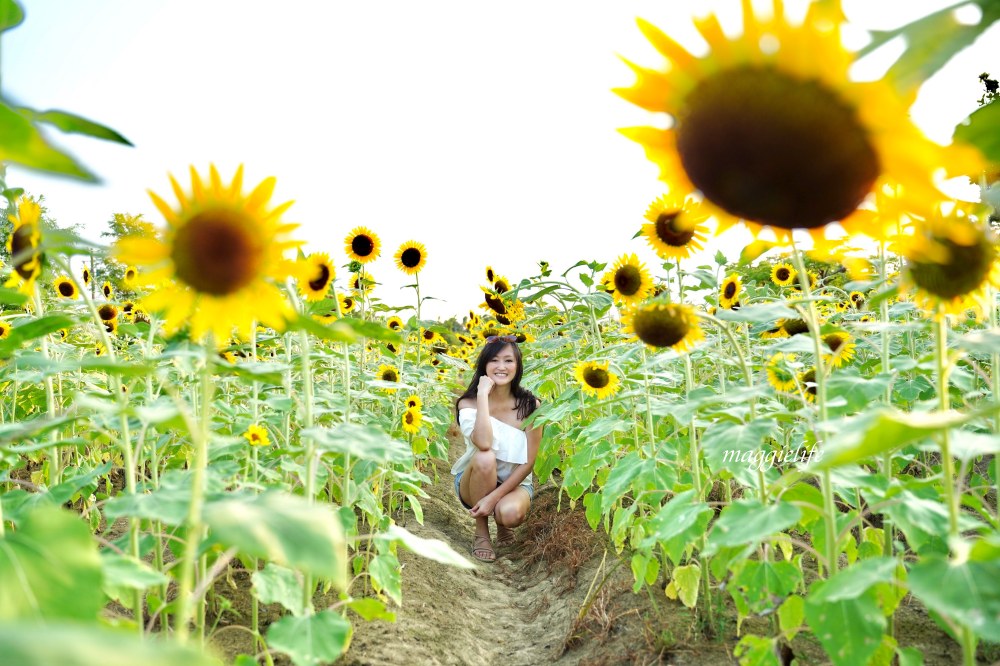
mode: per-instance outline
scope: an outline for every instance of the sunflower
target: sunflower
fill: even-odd
[[[398,354],[399,350],[395,344],[390,342],[385,343],[385,349],[394,356]]]
[[[664,260],[685,258],[702,249],[708,229],[703,223],[709,216],[701,210],[701,203],[691,198],[681,199],[664,195],[660,197],[650,205],[645,215],[649,223],[642,225],[642,232],[648,242],[659,257]]]
[[[725,309],[734,309],[734,306],[738,304],[738,298],[742,289],[742,284],[740,278],[736,273],[731,273],[724,281],[720,289],[719,298],[719,307]]]
[[[107,354],[107,350],[103,343],[97,342],[93,350],[95,356],[99,357],[103,356]]]
[[[119,323],[117,319],[112,319],[101,322],[107,333],[113,335],[117,335]]]
[[[866,298],[864,294],[858,291],[851,291],[849,294],[849,299],[853,308],[859,310],[863,309],[866,302]]]
[[[852,340],[850,334],[844,331],[835,331],[821,336],[824,343],[831,353],[823,355],[825,363],[833,367],[840,367],[845,363],[849,362],[855,355],[855,344]]]
[[[640,305],[622,315],[622,323],[626,334],[633,334],[650,347],[655,349],[670,348],[679,353],[690,351],[698,341],[705,337],[701,328],[694,308],[686,304],[654,302]]]
[[[392,316],[387,319],[386,326],[393,331],[401,331],[403,327],[403,322],[400,317],[396,316]]]
[[[811,3],[801,24],[791,25],[780,2],[773,2],[772,17],[758,18],[749,0],[743,0],[742,35],[729,37],[714,14],[694,22],[709,48],[705,56],[695,56],[651,24],[639,20],[639,28],[669,63],[665,69],[649,69],[626,62],[638,76],[633,87],[616,90],[623,98],[651,112],[668,114],[673,121],[669,129],[645,127],[623,129],[623,134],[641,144],[672,192],[700,192],[708,214],[718,219],[720,232],[743,219],[755,234],[769,226],[781,242],[791,239],[791,229],[804,229],[819,237],[829,223],[840,221],[847,231],[885,239],[888,229],[858,205],[885,185],[898,183],[912,200],[929,206],[940,196],[934,185],[935,172],[943,166],[953,175],[978,173],[982,160],[972,148],[942,147],[925,138],[908,116],[916,90],[899,95],[889,79],[862,83],[847,80],[855,56],[845,51],[841,42],[842,13],[839,0]]]
[[[798,382],[805,400],[809,402],[815,402],[817,393],[816,372],[816,368],[811,368],[800,373],[798,377]]]
[[[487,283],[493,283],[495,279],[496,274],[492,266],[487,266],[485,270],[486,278]]]
[[[773,265],[771,272],[771,279],[774,284],[784,287],[793,284],[797,277],[797,271],[789,264],[785,262],[781,262]]]
[[[778,329],[779,327],[785,336],[792,336],[809,332],[809,328],[807,322],[801,319],[793,318],[795,319],[782,319],[778,321]]]
[[[263,427],[252,423],[247,429],[243,435],[252,446],[267,446],[270,444],[269,437],[267,430]]]
[[[57,294],[60,298],[69,299],[75,299],[78,295],[77,289],[75,284],[68,276],[60,276],[54,283],[54,287]]]
[[[390,382],[394,383],[399,382],[399,373],[396,367],[389,365],[381,364],[376,373],[377,378],[381,381]]]
[[[648,271],[635,254],[621,256],[613,268],[605,274],[604,281],[612,287],[611,295],[618,304],[628,306],[639,303],[649,295],[653,287],[652,279]]]
[[[415,275],[419,273],[425,265],[427,252],[425,246],[421,243],[414,241],[407,241],[401,245],[394,256],[397,268],[405,273],[409,275]]]
[[[574,375],[584,393],[595,397],[601,400],[614,394],[619,390],[620,381],[617,375],[609,371],[609,362],[586,361],[577,363],[574,367]]]
[[[111,321],[117,318],[118,314],[118,309],[112,304],[109,303],[101,305],[98,309],[98,313],[101,320],[105,322]]]
[[[419,408],[411,408],[404,411],[401,417],[401,423],[403,431],[410,434],[416,434],[419,430],[422,424],[422,415],[420,409]]]
[[[414,393],[406,398],[405,402],[408,409],[415,409],[419,410],[422,406],[422,402],[419,396]]]
[[[37,249],[41,241],[41,230],[40,226],[41,208],[38,202],[29,197],[20,197],[17,202],[15,212],[9,215],[8,219],[13,225],[6,243],[6,247],[13,261],[12,267],[14,271],[5,286],[13,286],[19,284],[23,293],[29,293],[35,280],[41,272],[43,256]]]
[[[318,301],[325,297],[335,276],[335,270],[327,253],[312,253],[299,263],[298,290],[306,301]]]
[[[441,340],[441,336],[436,332],[430,329],[420,328],[420,341],[425,344],[429,345],[433,345]]]
[[[0,321],[0,339],[4,339],[8,337],[12,329],[11,325],[6,322]]]
[[[130,289],[136,285],[138,274],[137,268],[134,266],[127,266],[123,275],[123,281],[126,287]]]
[[[101,290],[104,298],[110,300],[113,296],[114,291],[111,282],[106,280],[103,284]]]
[[[377,259],[380,254],[380,241],[378,236],[364,226],[360,226],[353,229],[345,238],[345,251],[349,258],[362,264],[366,264]]]
[[[136,308],[134,302],[130,301],[126,301],[122,306],[122,314],[127,317],[132,317]]]
[[[913,236],[903,240],[900,253],[906,258],[901,276],[901,284],[906,292],[912,292],[914,303],[937,316],[944,314],[958,315],[971,308],[980,314],[985,307],[990,287],[1000,287],[1000,268],[997,242],[987,227],[974,223],[966,216],[954,215],[936,215],[917,225]]]
[[[350,288],[357,294],[370,292],[374,289],[375,283],[371,277],[360,272],[355,272],[350,284]]]
[[[264,180],[249,194],[243,194],[243,168],[239,166],[230,185],[223,184],[215,167],[211,165],[207,183],[191,168],[192,192],[186,193],[171,175],[170,181],[178,202],[176,210],[151,191],[149,195],[166,220],[168,226],[157,235],[121,238],[116,244],[115,253],[120,260],[141,267],[138,279],[141,283],[162,285],[142,301],[144,309],[165,312],[164,329],[170,334],[189,323],[191,338],[199,340],[211,333],[219,343],[226,340],[234,328],[247,338],[254,320],[283,331],[290,308],[278,286],[296,271],[294,263],[284,258],[285,251],[302,244],[286,237],[298,225],[279,222],[290,202],[271,208],[269,204],[275,183],[274,177]]]
[[[771,328],[765,330],[760,333],[761,339],[771,339],[788,337],[787,334],[780,325],[778,325]]]
[[[89,286],[90,282],[92,278],[91,272],[87,264],[83,264],[83,270],[82,274],[84,286]]]
[[[357,302],[353,297],[342,294],[338,294],[338,303],[339,301],[341,315],[347,315],[355,309]]]
[[[784,393],[792,391],[796,386],[796,373],[787,365],[795,360],[794,354],[776,353],[767,361],[766,371],[768,382],[776,391]]]

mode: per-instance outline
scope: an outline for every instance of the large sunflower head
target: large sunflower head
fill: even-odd
[[[642,233],[659,257],[665,260],[685,258],[702,249],[708,230],[704,223],[708,216],[701,209],[701,204],[690,197],[686,199],[665,195],[660,197],[650,205],[645,215],[649,222],[642,227]]]
[[[402,331],[404,324],[401,318],[397,316],[390,316],[386,322],[386,326],[390,329],[394,331]]]
[[[29,197],[20,197],[16,203],[15,211],[7,217],[13,226],[7,240],[6,247],[12,259],[13,274],[7,284],[11,286],[19,283],[23,292],[28,293],[41,271],[43,258],[43,254],[37,250],[41,242],[41,229],[40,225],[41,207],[37,201]]]
[[[742,284],[738,274],[732,272],[723,282],[720,288],[719,297],[719,307],[725,309],[733,309],[739,302],[739,296],[742,290]]]
[[[781,330],[785,336],[792,336],[801,334],[805,334],[809,332],[809,328],[808,324],[805,320],[796,318],[791,318],[787,319],[782,319],[778,321],[777,325]]]
[[[501,294],[505,293],[511,289],[511,285],[509,280],[506,277],[497,275],[493,283],[493,289],[496,293]]]
[[[401,417],[401,425],[404,432],[411,434],[415,434],[419,431],[422,424],[422,415],[419,407],[412,407],[405,410]]]
[[[414,409],[412,408],[420,409],[422,406],[422,401],[419,396],[415,394],[411,394],[406,398],[405,403],[407,409]]]
[[[774,284],[782,287],[790,285],[794,283],[797,277],[797,271],[791,265],[786,262],[778,262],[772,267],[771,274],[771,279]]]
[[[804,399],[808,402],[815,402],[817,393],[816,372],[815,366],[802,372],[798,375],[798,382]]]
[[[611,270],[606,273],[602,280],[608,287],[613,299],[620,305],[630,306],[646,299],[653,289],[653,283],[651,275],[635,254],[622,255]]]
[[[425,246],[421,243],[414,241],[407,241],[401,245],[394,256],[397,268],[405,273],[409,275],[415,275],[419,273],[425,265],[427,253]]]
[[[130,289],[134,289],[137,283],[138,277],[138,269],[134,266],[127,266],[123,274],[123,284]]]
[[[346,315],[350,313],[355,309],[357,302],[353,297],[342,294],[338,294],[338,299],[340,307],[340,311],[342,315]]]
[[[913,300],[926,310],[937,315],[951,314],[956,316],[969,308],[981,312],[990,286],[1000,287],[1000,255],[996,240],[989,229],[965,216],[954,215],[935,215],[915,226],[914,235],[903,240],[901,251],[905,261],[901,276],[902,285],[907,292],[913,292]]]
[[[603,399],[616,393],[620,387],[620,380],[618,376],[609,370],[609,362],[586,361],[577,363],[574,367],[574,376],[585,394],[594,396],[598,399]]]
[[[69,299],[75,299],[78,295],[76,284],[67,276],[59,276],[53,284],[56,293],[60,298]]]
[[[829,354],[824,354],[824,359],[826,363],[835,367],[839,367],[848,362],[854,357],[856,345],[852,340],[851,335],[845,331],[834,331],[821,335],[823,343],[830,352]]]
[[[335,269],[327,253],[312,253],[299,263],[299,272],[297,282],[299,291],[306,301],[315,301],[322,300],[326,295],[335,276]]]
[[[789,364],[795,361],[795,354],[776,353],[767,361],[766,371],[768,382],[775,390],[782,393],[786,393],[791,391],[796,387],[797,381],[796,371]]]
[[[942,166],[956,175],[977,172],[982,159],[972,149],[944,148],[928,140],[909,119],[910,94],[901,98],[887,80],[865,83],[848,81],[848,72],[856,57],[843,49],[840,32],[841,13],[839,0],[811,3],[802,22],[794,25],[785,15],[782,2],[774,1],[770,17],[758,16],[749,0],[743,0],[742,35],[727,36],[715,14],[694,22],[709,48],[705,56],[696,56],[655,27],[641,20],[638,27],[667,61],[666,69],[649,69],[626,62],[638,76],[633,87],[615,91],[625,99],[649,111],[666,114],[674,121],[668,129],[645,127],[624,129],[623,133],[643,146],[649,159],[659,166],[661,178],[673,192],[699,191],[710,214],[718,218],[721,230],[743,219],[755,233],[769,226],[782,241],[790,238],[792,229],[805,229],[817,235],[831,222],[841,221],[846,230],[885,238],[885,228],[858,206],[886,183],[899,184],[915,201],[930,202],[937,198],[933,177]]]
[[[99,318],[104,322],[115,320],[118,316],[118,310],[115,305],[108,303],[101,305],[98,309]]]
[[[626,312],[621,319],[626,334],[633,334],[650,347],[657,350],[669,347],[678,353],[684,353],[691,350],[697,342],[705,338],[694,308],[686,304],[674,303],[650,302],[638,306]]]
[[[362,264],[366,264],[373,261],[379,257],[381,248],[379,237],[366,227],[360,226],[353,229],[345,238],[345,250],[349,258]]]
[[[191,337],[198,341],[211,333],[218,344],[224,343],[234,328],[244,337],[248,337],[254,320],[276,330],[283,330],[290,309],[278,285],[295,272],[294,263],[284,258],[285,251],[302,244],[287,237],[298,226],[279,221],[291,202],[273,207],[269,204],[275,183],[275,178],[267,178],[248,194],[243,193],[243,168],[238,169],[231,183],[223,184],[215,167],[210,165],[208,182],[191,168],[191,192],[185,192],[171,175],[170,182],[178,203],[174,208],[153,192],[149,194],[168,224],[158,235],[122,238],[116,244],[115,252],[120,260],[140,267],[139,282],[162,285],[143,300],[143,307],[151,311],[164,311],[164,329],[170,333],[189,323]]]

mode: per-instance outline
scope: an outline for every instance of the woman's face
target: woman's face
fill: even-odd
[[[513,381],[517,371],[517,360],[511,345],[506,345],[491,359],[486,363],[486,375],[497,385],[508,385]]]

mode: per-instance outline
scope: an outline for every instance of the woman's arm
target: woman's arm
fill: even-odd
[[[494,385],[493,381],[483,375],[480,379],[476,400],[474,406],[477,412],[472,433],[470,437],[474,445],[481,451],[488,451],[492,449],[494,437],[490,418],[489,395]],[[461,400],[460,406],[473,407],[469,398]]]

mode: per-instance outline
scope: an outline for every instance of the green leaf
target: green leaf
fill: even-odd
[[[448,565],[466,569],[473,569],[476,565],[455,551],[446,542],[436,539],[427,539],[413,534],[401,526],[393,524],[383,534],[377,535],[393,541],[397,541],[410,551],[425,558]]]
[[[966,561],[962,563],[952,562],[943,557],[928,557],[913,565],[909,571],[908,582],[911,591],[927,608],[953,620],[970,629],[979,637],[994,642],[1000,642],[1000,561],[995,559],[987,561]]]
[[[637,477],[646,464],[639,456],[637,452],[631,452],[614,464],[608,477],[601,490],[602,498],[601,512],[606,514],[629,489],[633,480]]]
[[[32,112],[35,121],[53,125],[65,133],[80,134],[96,138],[131,146],[133,145],[119,133],[103,125],[68,112],[55,110],[40,112]]]
[[[385,604],[378,600],[370,597],[358,599],[352,599],[345,602],[345,606],[354,611],[366,621],[381,620],[388,622],[395,622],[396,615],[386,609]]]
[[[285,616],[269,627],[267,633],[267,642],[269,647],[287,654],[296,666],[316,666],[335,662],[348,648],[352,635],[352,627],[349,621],[333,610],[327,610],[316,614],[303,617]]]
[[[36,127],[23,115],[0,101],[0,161],[15,163],[28,168],[65,175],[91,182],[96,182],[97,178],[68,155],[50,145]]]
[[[267,563],[263,569],[252,574],[253,590],[254,594],[260,602],[265,604],[278,603],[295,615],[300,616],[305,614],[303,582],[300,575],[292,570],[273,563]]]
[[[159,521],[170,526],[177,526],[183,523],[187,517],[190,494],[189,489],[174,487],[162,487],[150,493],[118,495],[108,500],[105,506],[105,514],[110,521],[123,516],[128,516]]]
[[[905,412],[892,408],[880,407],[851,418],[840,419],[823,424],[824,428],[832,433],[813,459],[810,466],[816,471],[849,464],[894,451],[948,429],[959,426],[971,420],[975,416],[956,411],[940,412]]]
[[[712,509],[703,503],[695,500],[695,490],[687,490],[676,495],[666,504],[662,506],[656,516],[646,523],[646,529],[649,536],[641,543],[641,547],[650,547],[660,542],[673,563],[679,562],[684,551],[694,540],[704,534],[713,513]]]
[[[672,578],[674,584],[674,588],[683,604],[690,609],[696,607],[700,584],[701,569],[696,563],[691,565],[679,566],[674,568]]]
[[[17,307],[21,306],[28,301],[28,296],[16,290],[0,287],[0,305],[11,305]]]
[[[905,647],[897,650],[899,666],[924,666],[923,654],[918,648],[910,647]]]
[[[320,451],[347,454],[353,458],[378,462],[404,463],[412,458],[412,451],[407,444],[388,435],[378,427],[345,423],[330,428],[319,426],[302,430],[301,435],[313,439]]]
[[[104,604],[104,596],[101,591],[102,574],[100,556],[88,526],[75,515],[55,507],[42,507],[26,515],[17,531],[8,531],[0,541],[0,627],[7,622],[20,619],[33,620],[63,619],[96,621],[97,615]]]
[[[229,498],[206,502],[203,517],[212,531],[212,536],[224,545],[237,547],[242,554],[264,558],[279,564],[328,579],[340,590],[347,587],[347,545],[339,519],[328,505],[312,504],[303,498],[277,492],[271,492],[253,497]]]
[[[295,318],[286,322],[289,331],[304,331],[322,340],[351,343],[359,341],[359,337],[350,326],[343,324],[343,319],[334,322],[328,326],[314,320],[308,316],[297,314]]]
[[[400,566],[398,560],[394,554],[387,552],[378,555],[371,560],[368,570],[374,589],[379,592],[384,592],[398,605],[402,605],[402,596]]]
[[[737,310],[722,309],[717,311],[715,316],[721,320],[728,321],[747,322],[760,324],[773,322],[783,318],[798,318],[798,314],[782,302],[772,302],[745,306]]]
[[[16,27],[22,23],[24,19],[24,13],[22,8],[16,0],[0,0],[0,32],[6,31]]]
[[[801,628],[805,619],[805,601],[801,596],[795,595],[787,597],[778,610],[779,626],[783,634],[788,640],[792,640]]]
[[[956,342],[956,346],[973,352],[984,353],[992,353],[1000,349],[1000,330],[975,330],[960,337]],[[994,132],[1000,131],[1000,103],[994,102],[989,105],[997,108],[997,125]]]
[[[165,639],[160,635],[139,637],[132,633],[109,629],[95,623],[54,623],[36,624],[1,622],[0,627],[0,643],[5,664],[21,666],[133,666],[140,664],[147,666],[221,666],[219,662],[206,652]]]
[[[64,315],[47,315],[39,318],[32,319],[23,324],[12,327],[8,336],[0,341],[0,358],[7,358],[25,343],[76,324],[76,320]]]
[[[386,342],[399,343],[404,342],[401,334],[387,327],[379,322],[366,320],[353,317],[345,317],[336,321],[334,325],[339,325],[346,331],[352,331],[357,336],[364,338],[378,340]]]
[[[881,645],[881,637],[885,629],[886,621],[877,604],[875,590],[870,590],[855,598],[836,601],[813,601],[813,593],[822,598],[825,594],[823,588],[830,585],[829,580],[814,585],[813,591],[806,603],[805,612],[809,626],[835,666],[855,666],[866,663]]]
[[[785,529],[796,523],[801,515],[800,509],[793,505],[781,503],[766,505],[757,500],[740,500],[725,508],[714,525],[708,539],[708,546],[705,550],[706,554],[713,554],[721,546],[734,546],[755,542]]]
[[[756,240],[751,242],[742,249],[738,262],[742,265],[751,263],[765,253],[777,246],[777,244],[772,242],[760,240]],[[715,260],[718,262],[718,255]]]
[[[995,99],[991,102],[981,107],[975,111],[962,123],[957,126],[954,133],[954,139],[974,146],[983,153],[987,160],[993,162],[1000,161],[1000,100]],[[983,336],[997,337],[996,331],[992,333],[983,333]],[[991,351],[997,349],[994,345]]]
[[[144,562],[133,557],[106,550],[101,552],[101,562],[103,574],[103,591],[111,598],[124,603],[130,590],[144,590],[150,587],[167,583],[169,579],[166,575],[152,568]]]
[[[789,595],[802,581],[802,573],[796,564],[786,561],[764,561],[750,560],[745,562],[742,568],[733,580],[733,584],[737,585],[750,605],[762,610],[773,605],[772,596],[783,597]]]
[[[892,558],[880,557],[860,561],[849,567],[840,571],[828,579],[830,583],[812,593],[809,598],[811,602],[824,603],[855,599],[861,596],[877,584],[884,583],[892,583],[899,562]]]

